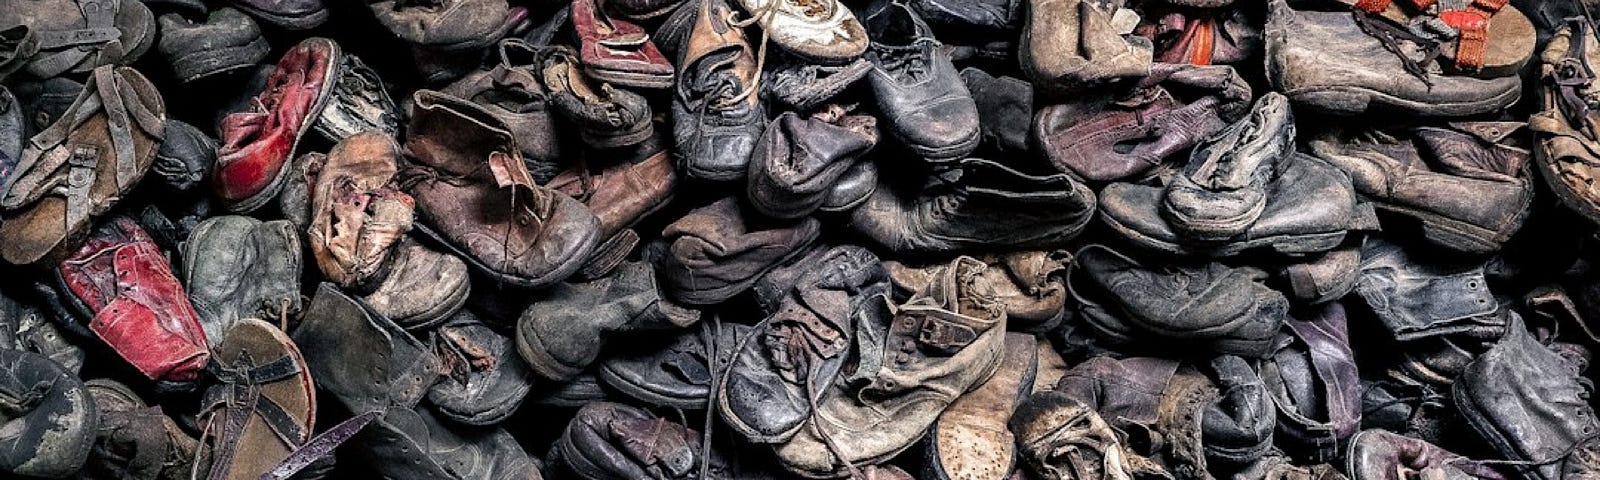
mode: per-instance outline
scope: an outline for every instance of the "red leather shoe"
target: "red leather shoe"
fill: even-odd
[[[641,26],[626,21],[609,18],[598,6],[596,0],[574,0],[571,9],[573,28],[579,40],[580,61],[585,68],[584,73],[595,79],[623,86],[663,89],[673,86],[674,69]]]
[[[310,38],[286,52],[269,78],[265,88],[255,99],[248,111],[231,113],[223,120],[221,128],[222,143],[214,176],[217,193],[231,211],[248,212],[263,206],[275,197],[284,183],[288,160],[302,137],[311,127],[331,96],[341,50],[337,44],[327,38]]]
[[[130,219],[119,217],[100,225],[78,250],[60,263],[57,273],[65,302],[90,320],[89,329],[144,375],[169,391],[193,385],[209,359],[209,348],[197,315],[164,255],[148,234]]]

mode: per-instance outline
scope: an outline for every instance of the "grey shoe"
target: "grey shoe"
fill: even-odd
[[[436,352],[446,368],[442,379],[427,392],[427,399],[442,416],[463,424],[481,426],[499,424],[515,412],[529,393],[534,379],[527,365],[512,352],[515,347],[512,339],[497,333],[468,311],[460,311],[436,329],[432,337]]]
[[[1355,291],[1372,310],[1379,322],[1395,339],[1403,342],[1442,335],[1482,331],[1497,332],[1506,327],[1506,319],[1488,286],[1483,262],[1454,260],[1447,262],[1426,258],[1413,248],[1408,249],[1380,238],[1368,238],[1362,250],[1361,272]]]
[[[617,345],[609,356],[600,362],[597,374],[605,384],[634,399],[649,405],[687,409],[709,408],[715,379],[713,366],[729,364],[739,339],[749,337],[752,327],[713,319],[692,328],[673,333],[630,339]]]
[[[641,336],[689,326],[698,321],[700,316],[698,311],[681,307],[663,299],[657,285],[655,270],[646,262],[626,262],[606,277],[583,283],[562,283],[543,293],[522,313],[516,329],[516,350],[540,378],[558,381],[570,380],[584,371],[599,359],[604,348],[613,340],[630,336]]]
[[[84,466],[96,438],[100,421],[100,413],[83,383],[60,365],[41,355],[20,350],[0,349],[0,419],[5,420],[0,425],[0,475],[25,478],[65,478]]]
[[[238,10],[226,6],[211,12],[203,21],[196,23],[176,13],[168,13],[158,18],[160,26],[159,50],[171,66],[179,81],[188,82],[259,64],[268,54],[269,46],[256,23]]]
[[[372,292],[361,297],[362,302],[376,313],[390,319],[398,325],[410,331],[425,329],[443,322],[462,308],[472,291],[467,265],[459,257],[436,251],[408,237],[401,240],[395,249],[388,273]]]
[[[1242,234],[1261,217],[1267,203],[1267,187],[1285,168],[1280,162],[1294,153],[1295,123],[1286,98],[1275,92],[1268,92],[1258,99],[1245,119],[1202,141],[1191,154],[1189,162],[1167,187],[1159,211],[1168,224],[1185,237],[1201,242],[1225,240]]]
[[[303,306],[300,291],[303,258],[300,239],[289,221],[263,222],[250,217],[229,215],[211,218],[199,224],[182,247],[182,282],[211,344],[219,344],[235,323],[246,318],[268,319],[273,322],[298,316]]]
[[[502,479],[542,480],[537,461],[526,453],[511,434],[499,427],[469,428],[441,420],[425,408],[408,408],[392,407],[349,442],[355,455],[364,460],[369,471],[393,480],[457,480]]]

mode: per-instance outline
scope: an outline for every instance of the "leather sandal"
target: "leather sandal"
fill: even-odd
[[[294,342],[276,326],[257,319],[245,319],[236,324],[217,347],[207,368],[220,382],[206,390],[199,419],[203,427],[202,446],[195,463],[194,478],[211,480],[234,479],[255,479],[270,471],[310,438],[316,414],[315,393],[309,368]]]

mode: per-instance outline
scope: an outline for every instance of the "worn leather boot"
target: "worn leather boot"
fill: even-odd
[[[983,274],[986,282],[993,286],[996,297],[1007,311],[1008,331],[1025,331],[1032,332],[1053,330],[1065,319],[1067,290],[1064,284],[1066,265],[1072,262],[1070,254],[1064,251],[1045,251],[1034,250],[1004,254],[980,256],[991,267]],[[886,261],[885,266],[896,289],[897,298],[907,297],[924,288],[934,279],[931,275],[942,265],[912,266],[896,261]]]
[[[1133,181],[1164,171],[1177,155],[1243,117],[1247,110],[1252,88],[1232,67],[1157,64],[1131,90],[1114,95],[1086,95],[1040,108],[1035,115],[1032,127],[1034,146],[1061,172],[1076,175],[1088,182]]]
[[[1256,101],[1247,118],[1202,141],[1191,154],[1189,162],[1165,189],[1159,211],[1168,224],[1182,236],[1201,242],[1221,241],[1240,235],[1260,219],[1267,202],[1267,186],[1286,168],[1280,163],[1294,153],[1295,123],[1287,98],[1269,91]]]
[[[1201,439],[1208,466],[1214,469],[1223,470],[1251,464],[1268,455],[1273,447],[1273,435],[1277,417],[1276,403],[1253,366],[1243,358],[1232,355],[1221,355],[1211,360],[1208,370],[1218,391],[1216,400],[1205,407],[1201,421]]]
[[[1270,355],[1272,341],[1288,311],[1288,301],[1282,294],[1265,286],[1266,273],[1253,267],[1229,267],[1215,262],[1198,265],[1175,265],[1158,270],[1103,246],[1088,246],[1076,254],[1078,271],[1069,280],[1070,289],[1081,302],[1080,313],[1101,337],[1116,343],[1151,348],[1177,347],[1185,344],[1208,351],[1260,358]]]
[[[1370,307],[1382,326],[1397,340],[1404,342],[1430,337],[1487,330],[1497,332],[1506,327],[1506,319],[1489,288],[1481,262],[1452,260],[1448,262],[1421,257],[1418,252],[1379,238],[1368,238],[1362,249],[1361,273],[1354,292]]]
[[[1060,91],[1081,90],[1125,79],[1141,77],[1150,72],[1154,47],[1148,39],[1132,35],[1139,17],[1120,0],[1040,0],[1028,2],[1027,24],[1018,48],[1019,59],[1024,72],[1036,82],[1036,87]]]
[[[377,0],[367,5],[379,22],[397,37],[407,42],[435,50],[457,52],[481,49],[503,38],[514,30],[527,27],[529,23],[527,8],[509,6],[506,0],[445,0],[415,3],[402,0]]]
[[[937,280],[903,304],[891,309],[893,316],[888,324],[860,324],[856,335],[858,364],[824,394],[817,410],[796,436],[776,449],[778,457],[792,472],[811,478],[835,477],[858,470],[856,465],[879,463],[913,446],[955,399],[986,382],[1000,365],[1004,349],[1004,311],[994,300],[991,288],[979,279],[987,266],[972,257],[959,257],[936,275]]]
[[[1591,182],[1600,169],[1600,138],[1596,135],[1594,125],[1597,118],[1585,99],[1596,96],[1595,68],[1600,68],[1600,42],[1592,22],[1574,18],[1562,24],[1549,40],[1540,57],[1540,111],[1529,117],[1529,127],[1536,135],[1534,154],[1542,178],[1561,203],[1593,222],[1600,222],[1600,195]],[[1557,2],[1548,6],[1554,8],[1579,5]]]
[[[1348,12],[1301,11],[1291,8],[1286,0],[1269,0],[1266,39],[1267,76],[1273,87],[1294,102],[1312,110],[1339,115],[1353,115],[1379,110],[1426,117],[1458,117],[1497,111],[1520,99],[1521,81],[1515,74],[1486,78],[1445,73],[1441,66],[1427,57],[1426,47],[1403,43],[1403,35],[1395,35],[1394,49],[1405,53],[1397,54],[1378,37],[1367,34],[1355,16]],[[1534,32],[1530,28],[1525,34],[1531,41]]]
[[[266,79],[266,85],[254,99],[223,119],[219,130],[222,143],[213,180],[217,193],[231,211],[250,212],[267,204],[279,193],[289,170],[287,166],[301,141],[331,100],[344,52],[338,44],[326,38],[314,37],[302,42],[286,52]]]
[[[555,444],[560,458],[577,477],[588,480],[619,480],[623,479],[682,480],[697,478],[702,462],[711,461],[702,450],[701,434],[683,425],[669,421],[638,408],[611,402],[593,402],[580,408]]]
[[[536,47],[518,39],[505,39],[495,45],[497,60],[487,67],[476,70],[439,89],[441,93],[468,100],[481,106],[504,123],[519,147],[524,160],[536,164],[555,163],[560,160],[562,151],[557,137],[551,111],[560,94],[553,94],[546,88],[541,53]]]
[[[344,405],[351,412],[407,410],[416,405],[438,379],[442,370],[440,360],[433,354],[433,350],[386,318],[376,314],[329,283],[322,283],[307,307],[300,325],[291,332],[294,342],[304,354],[309,371],[321,392]]]
[[[902,0],[875,0],[868,8],[866,23],[872,43],[865,56],[874,66],[868,77],[887,130],[918,156],[933,162],[959,160],[975,150],[980,140],[979,116],[975,102],[951,61],[950,55],[941,46],[928,25]]]
[[[786,112],[771,122],[758,141],[751,158],[747,189],[751,205],[763,214],[780,219],[793,219],[807,216],[821,208],[833,186],[861,157],[875,146],[879,135],[875,118],[867,115],[849,115],[845,107],[831,105],[806,118],[793,112]]]
[[[211,12],[202,22],[192,22],[175,12],[159,16],[160,32],[158,48],[171,66],[180,81],[187,82],[255,65],[265,58],[270,48],[255,22],[238,10],[225,7]]]
[[[135,480],[182,480],[192,478],[192,464],[197,445],[196,439],[183,430],[160,407],[151,407],[128,387],[108,379],[95,379],[84,382],[88,393],[100,415],[97,438],[88,460],[77,478],[88,480],[130,479]]]
[[[691,212],[669,225],[662,233],[662,239],[669,245],[668,252],[656,261],[657,271],[662,280],[664,292],[674,300],[687,305],[712,305],[721,303],[748,289],[764,274],[790,258],[800,255],[819,236],[820,224],[815,218],[805,218],[798,221],[772,221],[758,216],[741,205],[739,198],[729,197]]]
[[[440,419],[428,409],[394,407],[351,439],[355,456],[365,461],[367,468],[384,478],[399,480],[469,480],[491,478],[543,480],[536,460],[524,451],[511,434],[499,427],[469,428]]]
[[[0,349],[0,402],[0,462],[0,474],[10,477],[29,478],[67,478],[84,466],[94,445],[100,424],[100,413],[89,391],[77,377],[43,355],[18,350]]]
[[[1514,122],[1455,122],[1435,127],[1419,127],[1397,132],[1328,129],[1308,143],[1312,153],[1347,173],[1358,193],[1375,200],[1374,207],[1419,222],[1423,237],[1439,245],[1467,253],[1493,253],[1522,227],[1533,199],[1529,151],[1515,145],[1523,124]]]
[[[210,344],[217,344],[234,323],[247,317],[276,321],[298,315],[302,306],[300,287],[303,256],[299,237],[290,223],[283,220],[266,222],[243,216],[221,216],[202,221],[182,247],[183,282]]]
[[[583,204],[559,192],[533,183],[507,125],[479,106],[451,96],[427,90],[416,92],[405,146],[410,159],[399,183],[416,199],[420,231],[447,247],[476,269],[501,282],[520,287],[535,288],[558,282],[576,272],[599,241],[599,221]]]
[[[759,69],[756,55],[741,29],[729,24],[732,11],[725,0],[696,0],[685,4],[665,22],[680,31],[669,33],[667,25],[660,29],[662,35],[674,35],[680,40],[676,47],[678,72],[672,104],[671,117],[676,144],[684,161],[684,171],[691,178],[718,181],[736,180],[747,174],[749,158],[766,120],[764,108],[759,96]]]
[[[520,407],[532,388],[534,379],[528,366],[515,353],[516,346],[513,339],[498,333],[469,311],[461,311],[452,316],[435,330],[433,336],[434,350],[445,368],[440,381],[427,391],[427,400],[441,416],[466,425],[489,426],[502,423]]]
[[[838,378],[847,361],[859,323],[886,321],[884,306],[889,289],[888,278],[877,256],[857,246],[823,247],[767,274],[754,289],[766,318],[756,325],[750,337],[744,340],[718,387],[716,409],[726,424],[749,441],[763,444],[784,443],[799,433],[823,395]]]
[[[1008,332],[1005,338],[1001,362],[995,374],[987,381],[961,396],[945,410],[931,428],[925,458],[925,477],[940,480],[1007,480],[1015,468],[1016,441],[1008,426],[1012,413],[1032,393],[1037,365],[1037,342],[1032,335]]]
[[[647,262],[625,262],[605,277],[582,283],[560,283],[543,293],[522,313],[516,328],[516,349],[533,373],[544,379],[565,382],[581,374],[597,361],[608,343],[615,337],[637,336],[689,326],[699,321],[699,311],[681,307],[663,299],[657,285],[655,270]]]
[[[462,308],[471,292],[471,285],[466,264],[456,256],[437,251],[407,237],[396,246],[388,275],[369,293],[359,298],[376,313],[388,318],[409,331],[415,331],[431,327],[445,320]]]
[[[749,338],[754,328],[743,324],[724,323],[716,316],[694,327],[660,335],[638,336],[620,339],[601,362],[597,371],[599,379],[616,391],[647,405],[683,409],[706,409],[711,408],[714,384],[722,370],[719,366],[730,365],[740,339]]]
[[[1040,175],[1027,174],[998,163],[979,159],[969,159],[958,162],[961,175],[958,181],[936,183],[918,191],[901,191],[886,183],[880,185],[861,206],[850,212],[849,227],[894,252],[904,254],[950,252],[971,249],[1036,249],[1061,247],[1082,231],[1093,217],[1094,193],[1085,185],[1064,174]]]
[[[1544,480],[1591,478],[1600,474],[1600,441],[1596,441],[1600,424],[1589,398],[1591,392],[1578,381],[1585,374],[1579,368],[1541,343],[1518,321],[1512,321],[1501,341],[1470,364],[1453,385],[1452,395],[1465,420],[1506,460],[1538,463],[1515,468],[1526,478]]]
[[[1278,408],[1277,443],[1296,456],[1318,462],[1331,461],[1340,454],[1340,448],[1361,426],[1361,387],[1349,336],[1345,311],[1341,304],[1331,303],[1318,309],[1310,316],[1294,315],[1284,319],[1288,341],[1261,366],[1260,375]]]
[[[655,132],[651,109],[644,98],[636,93],[605,83],[594,82],[584,75],[576,52],[564,46],[549,47],[540,59],[539,70],[540,79],[549,93],[549,104],[561,115],[576,124],[580,137],[588,144],[597,148],[615,148],[638,144],[653,136]]]

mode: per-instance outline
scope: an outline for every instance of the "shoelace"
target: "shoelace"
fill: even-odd
[[[1358,27],[1366,34],[1379,40],[1383,47],[1400,59],[1405,70],[1429,87],[1433,85],[1423,65],[1433,62],[1442,54],[1442,46],[1439,41],[1422,36],[1381,16],[1372,14],[1356,9],[1352,14]],[[1420,61],[1413,59],[1402,50],[1401,42],[1409,42],[1417,45],[1424,51],[1424,58]]]

